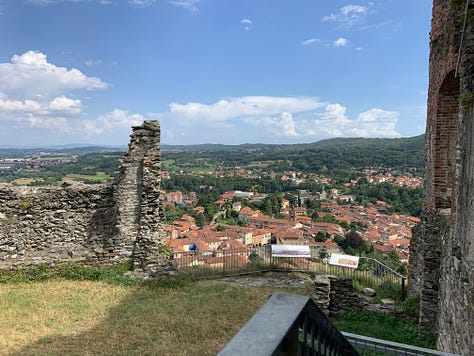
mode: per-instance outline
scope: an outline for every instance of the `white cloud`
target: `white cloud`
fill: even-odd
[[[215,122],[230,120],[243,117],[262,116],[269,116],[278,115],[284,112],[296,113],[315,109],[325,105],[313,98],[253,96],[247,96],[220,100],[215,103],[210,105],[192,102],[185,104],[170,103],[170,112],[176,115],[179,120],[195,120]]]
[[[152,5],[157,1],[155,0],[129,0],[129,3],[134,6],[139,7],[143,7],[141,8],[147,7]]]
[[[264,118],[262,122],[263,124],[270,133],[275,136],[290,136],[295,137],[300,135],[296,131],[296,125],[291,113],[284,112],[278,117],[268,118]]]
[[[62,117],[41,117],[30,115],[26,120],[31,128],[39,128],[52,130],[57,131],[64,133],[70,133],[71,129],[68,122],[66,118]]]
[[[82,106],[81,101],[76,99],[76,100],[68,98],[64,96],[59,96],[61,97],[57,97],[52,101],[50,102],[48,106],[49,110],[53,111],[66,113],[69,114],[79,114],[82,110]]]
[[[140,114],[132,114],[125,110],[117,109],[117,108],[109,112],[99,116],[97,120],[82,120],[78,121],[78,125],[81,131],[89,135],[99,135],[107,132],[111,133],[122,130],[127,133],[129,132],[131,127],[141,125],[147,118]]]
[[[22,101],[16,100],[4,100],[0,99],[0,112],[34,112],[40,110],[40,104],[38,104],[38,102],[31,100],[26,100]]]
[[[72,3],[91,2],[95,2],[102,5],[107,5],[112,3],[112,1],[110,0],[28,0],[26,1],[34,5],[41,6],[53,5],[59,3]]]
[[[251,28],[252,23],[254,23],[249,19],[245,18],[240,21],[240,22],[244,27],[245,30],[249,31]]]
[[[346,107],[343,106],[337,103],[335,104],[330,104],[325,107],[326,111],[320,116],[324,120],[334,120],[338,124],[345,124],[349,121],[346,115]]]
[[[169,107],[170,111],[151,115],[161,120],[170,132],[184,131],[182,127],[186,126],[186,140],[190,141],[191,136],[196,135],[195,141],[199,142],[199,135],[210,137],[216,135],[215,139],[219,142],[230,132],[238,132],[242,135],[255,137],[256,128],[263,128],[272,138],[285,137],[298,140],[327,138],[332,137],[400,137],[395,128],[400,114],[396,111],[388,111],[377,108],[373,108],[359,114],[353,119],[349,118],[346,107],[338,103],[325,104],[314,98],[253,96],[221,99],[213,104],[206,104],[195,102],[184,104],[171,103]],[[183,140],[174,135],[170,140]]]
[[[314,120],[303,120],[299,128],[299,132],[306,132],[306,136],[329,137],[398,137],[400,136],[395,127],[399,117],[399,112],[393,111],[386,111],[378,108],[374,108],[359,114],[355,120],[350,120],[346,115],[346,107],[339,104],[330,104],[322,114],[318,114]]]
[[[319,40],[315,38],[311,38],[306,40],[301,43],[304,47],[305,46],[313,44],[319,43],[320,40]]]
[[[362,51],[365,49],[362,47],[356,47],[355,50],[358,51]]]
[[[98,78],[87,76],[75,68],[69,69],[49,63],[45,54],[38,51],[29,51],[23,54],[13,56],[10,63],[0,63],[0,120],[3,128],[31,128],[48,130],[54,132],[60,132],[70,135],[77,134],[90,126],[83,117],[83,106],[80,99],[68,97],[68,93],[77,90],[92,90],[105,89],[108,85]],[[114,111],[91,121],[97,128],[96,132],[101,132],[126,125],[128,131],[131,123],[137,123],[142,116],[129,115],[122,111]]]
[[[76,68],[69,69],[53,65],[55,64],[48,63],[46,55],[41,52],[31,50],[21,55],[14,55],[11,60],[11,63],[0,63],[0,92],[11,98],[36,98],[39,96],[46,98],[50,98],[62,94],[66,91],[70,91],[78,89],[95,90],[107,88],[107,84],[97,77],[88,77]]]
[[[103,128],[103,130],[111,130],[116,128],[123,127],[129,128],[132,126],[140,125],[145,119],[142,115],[138,114],[129,114],[128,111],[123,110],[119,109],[115,109],[110,112],[103,115],[99,116],[98,120],[99,126]]]
[[[368,137],[398,137],[400,136],[395,127],[399,117],[399,112],[381,110],[383,109],[374,108],[360,114],[354,124],[350,131],[353,136]]]
[[[340,13],[344,16],[353,18],[362,16],[366,14],[368,10],[368,7],[357,5],[353,5],[349,4],[349,5],[344,6],[340,9]]]
[[[358,5],[349,4],[340,8],[338,13],[332,13],[324,17],[322,21],[337,22],[342,24],[347,27],[351,27],[361,21],[365,18],[369,11],[369,7]]]
[[[364,122],[389,121],[392,121],[397,119],[399,114],[398,112],[392,111],[385,111],[381,109],[376,108],[369,110],[358,115],[357,121]]]
[[[170,0],[169,3],[174,6],[180,7],[191,11],[193,12],[197,12],[198,10],[197,4],[201,1],[199,0]]]
[[[87,60],[83,63],[87,66],[90,67],[102,64],[104,62],[101,60],[95,60],[89,59],[91,60]]]
[[[333,42],[333,45],[336,47],[343,47],[347,45],[348,44],[348,40],[345,38],[341,37],[339,38]]]
[[[332,136],[342,136],[344,133],[344,128],[351,122],[346,115],[346,107],[345,107],[337,103],[327,105],[324,112],[320,114],[318,118],[314,122],[314,126],[311,128],[304,128],[309,132],[313,132],[313,135]]]

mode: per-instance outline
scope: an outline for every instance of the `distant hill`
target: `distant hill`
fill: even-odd
[[[304,144],[253,144],[231,145],[213,144],[191,145],[162,145],[162,154],[163,160],[172,160],[177,167],[199,168],[204,166],[211,167],[223,167],[246,166],[254,164],[264,164],[270,170],[281,172],[287,170],[293,170],[316,173],[328,171],[357,169],[362,167],[379,166],[390,168],[398,168],[423,170],[424,164],[424,135],[414,137],[389,139],[373,138],[338,138],[323,140],[317,142]],[[54,154],[72,154],[81,156],[93,154],[102,156],[115,162],[115,155],[107,158],[107,153],[125,152],[126,148],[120,147],[86,146],[88,147],[73,147],[25,149],[0,149],[0,157],[24,157],[43,152]]]
[[[376,166],[395,168],[415,168],[422,171],[424,164],[424,148],[425,138],[423,134],[415,137],[387,139],[383,138],[334,138],[306,144],[279,145],[271,144],[218,145],[206,144],[202,145],[162,146],[162,154],[164,159],[173,159],[181,162],[202,159],[226,165],[246,165],[257,162],[266,162],[270,168],[276,171],[288,170],[290,169],[309,172],[318,172],[326,170],[344,170],[363,167]]]
[[[42,148],[0,148],[0,158],[5,157],[24,157],[31,156],[35,154],[43,153],[58,154],[79,155],[83,155],[93,153],[121,152],[125,152],[126,148],[118,147],[94,146],[85,146],[77,147],[73,145],[67,145],[63,146],[58,146]]]

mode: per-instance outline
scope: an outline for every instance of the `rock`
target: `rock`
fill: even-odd
[[[374,289],[370,288],[364,288],[362,292],[363,292],[363,294],[370,297],[374,297],[376,295],[376,291]]]
[[[395,300],[389,299],[381,299],[381,303],[384,305],[390,306],[395,304],[394,301]]]

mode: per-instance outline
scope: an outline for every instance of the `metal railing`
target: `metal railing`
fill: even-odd
[[[319,250],[311,246],[311,258],[280,258],[272,257],[270,245],[258,247],[251,247],[223,250],[177,252],[172,254],[173,265],[178,269],[199,276],[207,277],[212,276],[225,276],[243,274],[254,272],[277,271],[303,271],[316,272],[337,275],[350,275],[356,283],[379,290],[390,290],[391,294],[398,295],[403,300],[406,294],[406,277],[377,260],[372,258],[361,257],[358,269],[332,265],[323,260],[319,259]]]
[[[361,355],[390,355],[417,356],[422,355],[429,356],[433,355],[446,356],[459,356],[457,355],[435,350],[423,348],[415,346],[388,341],[370,337],[345,332],[341,332]]]
[[[309,297],[285,293],[277,293],[272,295],[262,307],[240,330],[218,354],[219,356],[236,355],[319,355],[350,356],[359,354],[343,335],[330,321]]]
[[[460,356],[457,355],[430,349],[339,331],[309,297],[286,293],[275,293],[267,301],[225,346],[217,356],[238,355],[332,355],[336,356],[369,355],[438,356]]]

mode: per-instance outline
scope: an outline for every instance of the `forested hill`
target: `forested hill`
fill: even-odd
[[[416,137],[391,139],[371,138],[341,138],[329,139],[307,144],[279,145],[254,144],[236,145],[211,145],[172,146],[162,145],[162,158],[175,160],[178,164],[191,159],[202,159],[226,166],[233,165],[247,165],[257,162],[266,162],[271,170],[280,171],[290,169],[309,172],[319,172],[327,170],[342,170],[372,166],[379,166],[393,168],[415,168],[422,171],[424,164],[424,145],[425,141],[424,134]]]

